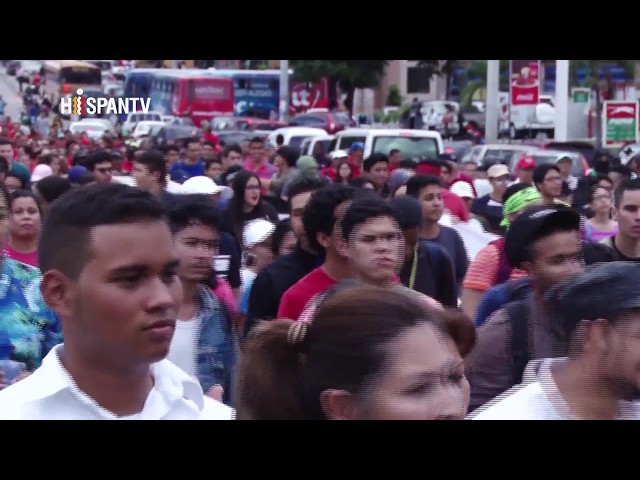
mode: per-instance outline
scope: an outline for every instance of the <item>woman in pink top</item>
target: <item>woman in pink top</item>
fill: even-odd
[[[26,190],[18,190],[12,194],[12,200],[10,228],[10,239],[6,247],[6,256],[19,262],[36,267],[38,267],[37,243],[42,221],[40,204],[36,196],[33,192]]]
[[[611,212],[612,206],[611,193],[602,186],[596,185],[591,189],[589,206],[594,213],[594,217],[586,221],[582,233],[583,240],[597,243],[604,239],[615,235],[618,231],[618,226],[617,222],[611,219]]]

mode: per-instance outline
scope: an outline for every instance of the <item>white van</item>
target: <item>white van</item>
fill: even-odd
[[[374,153],[383,153],[387,156],[392,149],[400,150],[402,159],[425,157],[434,159],[444,151],[441,135],[436,131],[405,129],[385,129],[353,128],[336,133],[330,151],[339,150],[348,151],[353,143],[359,142],[364,143],[364,159]]]
[[[323,153],[328,153],[330,147],[334,137],[333,135],[328,135],[326,136],[315,136],[307,138],[302,142],[300,149],[302,155],[312,155],[316,144],[321,144],[323,148]]]
[[[283,127],[268,133],[267,141],[274,146],[277,146],[276,141],[276,137],[281,134],[284,138],[284,145],[288,145],[300,149],[302,146],[302,142],[307,138],[312,137],[327,136],[327,132],[323,129],[307,127]]]

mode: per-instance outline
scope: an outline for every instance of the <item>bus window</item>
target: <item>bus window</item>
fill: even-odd
[[[61,75],[63,83],[86,85],[101,85],[101,72],[99,69],[91,70],[82,70],[71,67],[66,67],[61,70]]]

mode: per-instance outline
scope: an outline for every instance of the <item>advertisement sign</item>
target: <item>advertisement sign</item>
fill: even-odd
[[[590,102],[591,88],[574,87],[571,91],[571,96],[574,103],[584,104],[588,104]]]
[[[603,129],[603,142],[605,147],[620,147],[627,143],[638,143],[638,130],[639,114],[638,101],[605,101],[603,105]]]
[[[293,82],[290,94],[290,115],[293,115],[304,112],[312,108],[328,108],[329,101],[328,94],[328,80],[325,78],[314,83],[298,82]]]
[[[535,121],[535,116],[536,106],[539,102],[540,88],[540,79],[539,77],[541,66],[540,60],[510,60],[510,109],[511,121],[518,127],[523,128],[527,123],[531,123]]]

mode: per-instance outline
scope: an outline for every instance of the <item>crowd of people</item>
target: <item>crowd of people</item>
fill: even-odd
[[[259,136],[239,145],[221,145],[213,133],[156,146],[147,140],[133,142],[125,136],[92,139],[50,126],[50,132],[26,135],[5,119],[0,140],[0,250],[3,256],[0,289],[0,419],[589,419],[640,418],[636,339],[639,323],[640,199],[640,157],[621,167],[604,153],[596,158],[593,171],[579,179],[570,175],[571,158],[540,166],[523,157],[515,179],[500,162],[459,164],[452,157],[409,159],[396,149],[364,156],[364,145],[356,142],[347,150],[302,157],[294,147],[268,144]]]

